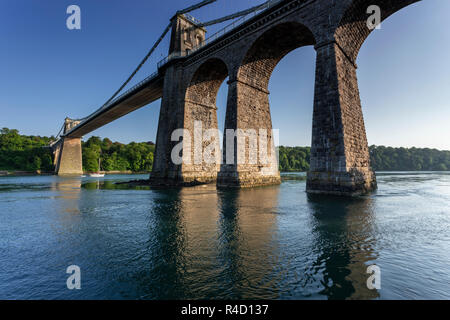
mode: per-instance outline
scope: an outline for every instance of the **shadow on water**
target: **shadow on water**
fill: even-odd
[[[148,272],[136,275],[136,280],[140,285],[142,292],[144,292],[144,298],[159,299],[179,299],[186,296],[183,278],[185,267],[185,253],[186,237],[183,216],[181,190],[173,189],[175,190],[155,190],[152,206],[147,227],[148,229],[147,251],[149,254],[146,259],[148,264]]]
[[[320,252],[314,264],[324,267],[322,284],[324,288],[320,293],[330,299],[374,299],[379,298],[378,290],[369,290],[367,286],[367,279],[371,275],[367,273],[367,267],[375,262],[378,256],[375,247],[373,224],[374,216],[371,197],[349,198],[315,195],[307,195],[308,205],[312,211],[313,221],[312,231],[315,238],[316,246]]]

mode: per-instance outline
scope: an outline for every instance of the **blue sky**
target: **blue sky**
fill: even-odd
[[[22,134],[48,135],[56,134],[66,116],[75,118],[86,116],[104,103],[133,70],[162,31],[175,11],[197,2],[199,0],[169,0],[164,2],[145,0],[70,0],[1,0],[0,5],[0,127],[18,128]],[[384,22],[381,30],[374,31],[363,46],[357,61],[359,85],[369,144],[412,147],[428,147],[450,150],[450,35],[448,24],[450,0],[424,0],[397,13]],[[315,52],[312,47],[305,47],[293,51],[284,58],[275,69],[269,85],[273,127],[280,130],[280,143],[286,145],[310,145],[314,84]],[[122,142],[155,140],[160,104],[159,100],[95,131],[91,134]],[[220,0],[191,14],[204,21],[261,3],[263,0]],[[168,53],[168,36],[153,57],[149,60],[130,85],[156,70],[156,63]],[[81,30],[67,30],[66,25],[66,8],[73,3],[81,7]],[[223,128],[226,100],[226,84],[222,84],[217,98],[219,127]],[[210,35],[221,26],[208,28]]]

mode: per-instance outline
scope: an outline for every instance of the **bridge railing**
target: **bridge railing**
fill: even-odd
[[[188,13],[184,13],[184,15],[183,13],[184,17],[193,23],[197,25],[200,25],[201,24],[201,20],[200,22],[199,20]]]
[[[123,97],[130,93],[131,92],[145,85],[146,84],[158,75],[158,71],[156,71],[132,87],[130,88],[122,94],[112,100],[112,101],[105,105],[100,108],[99,110],[106,108],[112,105]]]
[[[159,61],[157,65],[158,69],[160,68],[175,58],[178,58],[183,57],[188,55],[187,53],[181,52],[174,52],[170,54],[163,59]]]

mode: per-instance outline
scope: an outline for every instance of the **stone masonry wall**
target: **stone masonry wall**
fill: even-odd
[[[57,175],[83,175],[82,163],[82,159],[81,138],[62,138],[63,140],[62,146],[61,148],[59,162],[57,168]]]

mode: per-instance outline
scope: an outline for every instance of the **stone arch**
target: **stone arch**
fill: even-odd
[[[236,73],[230,77],[225,125],[223,163],[218,179],[218,186],[249,186],[275,184],[281,183],[274,143],[274,137],[272,131],[272,123],[270,111],[268,85],[272,72],[280,60],[291,51],[303,46],[316,44],[313,33],[304,25],[294,21],[280,23],[272,27],[257,37],[246,51],[241,62],[236,69]],[[229,128],[234,130],[234,137],[230,137],[228,133]],[[238,136],[240,132],[244,136]],[[232,147],[228,144],[234,143]]]
[[[305,26],[297,22],[285,22],[277,25],[266,31],[253,42],[246,54],[239,68],[237,76],[240,81],[247,83],[263,90],[267,90],[270,77],[273,71],[282,58],[290,52],[296,49],[304,46],[313,45],[316,43],[313,33]]]
[[[220,146],[218,130],[216,98],[220,87],[223,82],[228,76],[228,69],[226,64],[221,59],[215,58],[211,58],[204,62],[194,71],[186,89],[184,103],[184,128],[188,130],[191,134],[190,149],[190,155],[183,153],[183,157],[190,159],[183,164],[182,170],[185,181],[193,181],[205,183],[214,182],[217,178],[217,173],[220,168]]]
[[[226,64],[221,59],[215,58],[211,58],[199,66],[193,74],[186,91],[186,100],[213,108],[215,108],[217,94],[220,87],[223,82],[228,76],[228,69]]]
[[[381,11],[381,21],[383,21],[396,12],[408,6],[422,0],[352,0],[344,11],[343,15],[336,29],[334,37],[336,41],[351,61],[355,64],[360,49],[367,38],[373,30],[367,27],[367,22],[369,15],[367,12],[368,7],[372,5],[376,5],[380,7]]]

